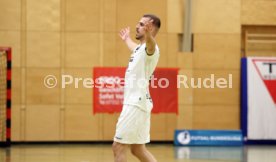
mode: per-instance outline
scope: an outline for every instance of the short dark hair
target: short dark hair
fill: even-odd
[[[161,27],[161,23],[160,18],[155,15],[151,14],[146,14],[144,15],[143,16],[143,17],[147,17],[153,20],[153,25],[157,27],[159,29]]]

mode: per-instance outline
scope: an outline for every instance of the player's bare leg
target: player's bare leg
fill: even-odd
[[[127,153],[128,145],[119,143],[114,141],[112,147],[114,155],[115,162],[127,162]]]
[[[157,162],[157,161],[153,155],[147,150],[144,144],[135,144],[131,145],[131,153],[135,156],[142,162]]]

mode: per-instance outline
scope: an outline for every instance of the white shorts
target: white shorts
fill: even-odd
[[[121,113],[116,126],[116,131],[114,139],[116,142],[124,144],[142,144],[149,143],[150,141],[150,112],[143,111],[143,110],[136,106],[130,105],[124,105]]]

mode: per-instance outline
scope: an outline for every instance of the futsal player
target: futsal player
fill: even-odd
[[[116,131],[112,148],[113,148],[115,162],[127,162],[127,152],[128,148],[130,146],[132,154],[138,158],[142,162],[155,162],[157,161],[153,155],[147,150],[145,144],[150,142],[150,116],[153,105],[149,91],[149,80],[155,69],[159,58],[159,49],[155,40],[155,38],[160,28],[161,24],[160,19],[156,16],[151,14],[147,14],[142,16],[142,17],[136,26],[136,39],[140,42],[137,45],[130,37],[130,28],[128,27],[121,30],[119,35],[125,43],[132,53],[125,75],[125,80],[124,99],[123,108],[116,126]]]

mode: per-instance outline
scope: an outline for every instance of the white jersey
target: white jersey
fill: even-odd
[[[155,51],[153,55],[149,56],[146,52],[146,43],[145,43],[136,47],[133,52],[130,58],[129,64],[125,74],[125,79],[124,100],[124,105],[132,105],[137,106],[143,110],[147,111],[151,111],[151,110],[153,106],[151,98],[149,92],[149,84],[150,78],[154,71],[157,65],[158,61],[160,55],[158,46],[156,45]]]

